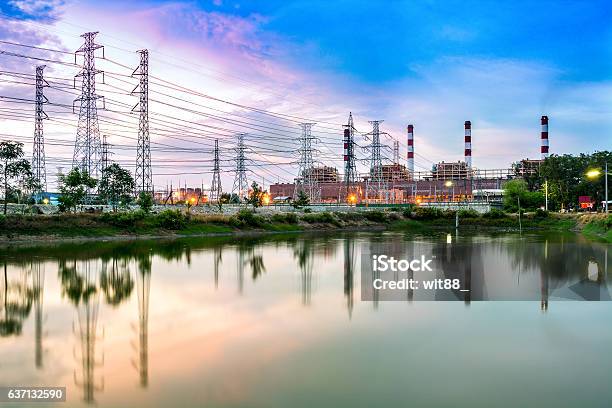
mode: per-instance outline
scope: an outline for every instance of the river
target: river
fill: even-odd
[[[611,245],[592,242],[574,234],[457,234],[438,231],[429,234],[379,233],[307,234],[165,240],[64,243],[1,248],[3,273],[0,312],[0,386],[66,386],[67,402],[55,406],[142,407],[413,407],[569,407],[608,406],[612,396],[609,375],[612,370],[612,308],[607,287]],[[361,270],[372,250],[403,254],[409,247],[413,256],[427,251],[441,266],[440,276],[460,276],[462,291],[402,291],[393,301],[362,290]]]

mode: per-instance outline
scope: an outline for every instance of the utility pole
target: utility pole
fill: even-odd
[[[300,157],[299,162],[298,178],[296,180],[294,194],[294,199],[297,199],[298,194],[301,190],[305,192],[309,199],[310,203],[315,203],[320,202],[321,191],[314,173],[314,165],[312,143],[315,138],[312,135],[312,127],[315,123],[301,123],[302,133],[300,140],[301,146],[299,150]]]
[[[370,146],[371,152],[371,160],[369,180],[367,188],[367,197],[374,197],[379,198],[381,193],[386,189],[382,172],[382,162],[380,153],[381,147],[379,125],[384,121],[380,120],[373,121],[368,121],[373,125],[372,136],[372,142]]]
[[[140,116],[139,121],[139,129],[136,158],[135,181],[137,195],[143,192],[153,194],[150,143],[148,111],[148,49],[136,51],[140,54],[140,64],[133,72],[132,77],[139,76],[139,83],[130,94],[135,95],[139,95],[139,103],[132,108],[132,112],[139,112]]]
[[[43,76],[44,65],[36,67],[36,71],[35,112],[35,121],[33,147],[32,166],[32,170],[34,177],[39,184],[37,193],[47,190],[46,175],[46,167],[43,128],[43,120],[49,118],[44,111],[44,104],[49,102],[46,96],[44,96],[43,89],[49,85]]]
[[[346,197],[348,202],[355,200],[356,202],[356,197],[353,198],[356,180],[356,172],[355,153],[354,149],[355,145],[354,138],[354,134],[355,130],[353,121],[352,112],[349,113],[348,123],[345,127],[344,132],[344,157],[343,157],[345,166],[344,171],[344,179],[346,190]]]
[[[210,198],[211,202],[217,201],[217,202],[221,199],[222,189],[220,175],[219,154],[219,150],[218,139],[215,139],[214,156],[213,175],[211,187]]]
[[[236,160],[236,171],[232,190],[232,194],[236,193],[241,200],[248,194],[248,184],[246,175],[245,156],[245,151],[244,138],[245,134],[242,133],[237,135]]]
[[[81,96],[73,102],[80,102],[80,108],[79,115],[72,167],[88,173],[91,177],[99,179],[101,171],[102,159],[102,149],[100,137],[97,110],[97,100],[104,97],[97,96],[95,86],[95,78],[97,74],[103,72],[95,68],[95,50],[102,48],[103,57],[104,59],[104,49],[102,45],[95,44],[94,39],[98,32],[89,32],[80,36],[84,38],[84,43],[75,53],[75,65],[77,55],[82,53],[84,58],[82,69],[75,77],[74,85],[76,88],[76,78],[81,76]]]

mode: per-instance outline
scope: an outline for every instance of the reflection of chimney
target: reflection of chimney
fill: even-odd
[[[464,126],[464,147],[465,161],[468,168],[472,168],[472,161],[471,132],[471,121],[465,121]]]
[[[541,158],[544,159],[548,157],[549,155],[549,151],[548,128],[548,117],[546,116],[542,116],[541,119]]]
[[[408,151],[407,156],[407,164],[408,170],[414,178],[414,143],[413,126],[411,123],[407,128],[407,147]]]

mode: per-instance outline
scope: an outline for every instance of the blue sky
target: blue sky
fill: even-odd
[[[366,132],[369,119],[385,119],[384,130],[403,142],[406,124],[414,123],[416,150],[424,168],[433,162],[462,159],[463,120],[473,121],[473,154],[476,167],[500,168],[522,158],[539,156],[539,116],[550,116],[551,153],[571,153],[612,148],[612,4],[605,1],[328,1],[310,0],[288,1],[238,1],[218,0],[190,2],[135,1],[128,4],[120,2],[14,0],[0,5],[0,12],[22,19],[37,19],[49,24],[49,32],[70,51],[78,46],[78,33],[88,29],[100,30],[100,41],[123,49],[150,48],[153,64],[156,57],[165,76],[191,87],[194,80],[212,94],[282,112],[335,123],[345,122],[348,111],[354,111],[358,127]],[[190,64],[203,75],[223,75],[223,80],[188,76],[185,66]],[[165,65],[171,57],[176,57],[174,70]]]

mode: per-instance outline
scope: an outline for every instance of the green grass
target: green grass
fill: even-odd
[[[377,209],[364,212],[283,213],[268,215],[245,209],[234,215],[192,215],[183,213],[177,210],[169,210],[156,214],[146,214],[140,211],[99,214],[63,214],[47,216],[35,215],[10,215],[6,217],[0,217],[0,235],[9,238],[35,236],[43,238],[64,237],[69,238],[119,236],[228,234],[240,231],[292,232],[319,229],[365,228],[377,226],[392,230],[423,230],[429,228],[433,230],[437,227],[455,227],[455,211],[403,208],[399,211]],[[496,211],[483,215],[462,211],[459,217],[459,227],[467,229],[486,228],[492,230],[519,230],[518,216]],[[576,228],[576,219],[542,212],[537,214],[524,215],[522,219],[523,229],[535,229],[555,231],[568,231]],[[585,227],[585,235],[594,236],[610,240],[610,227],[612,223],[603,219],[598,223],[590,224]]]
[[[607,242],[612,243],[612,215],[609,215],[607,219],[597,220],[599,221],[593,221],[585,225],[582,230],[582,233],[586,236],[590,238],[600,239]]]

